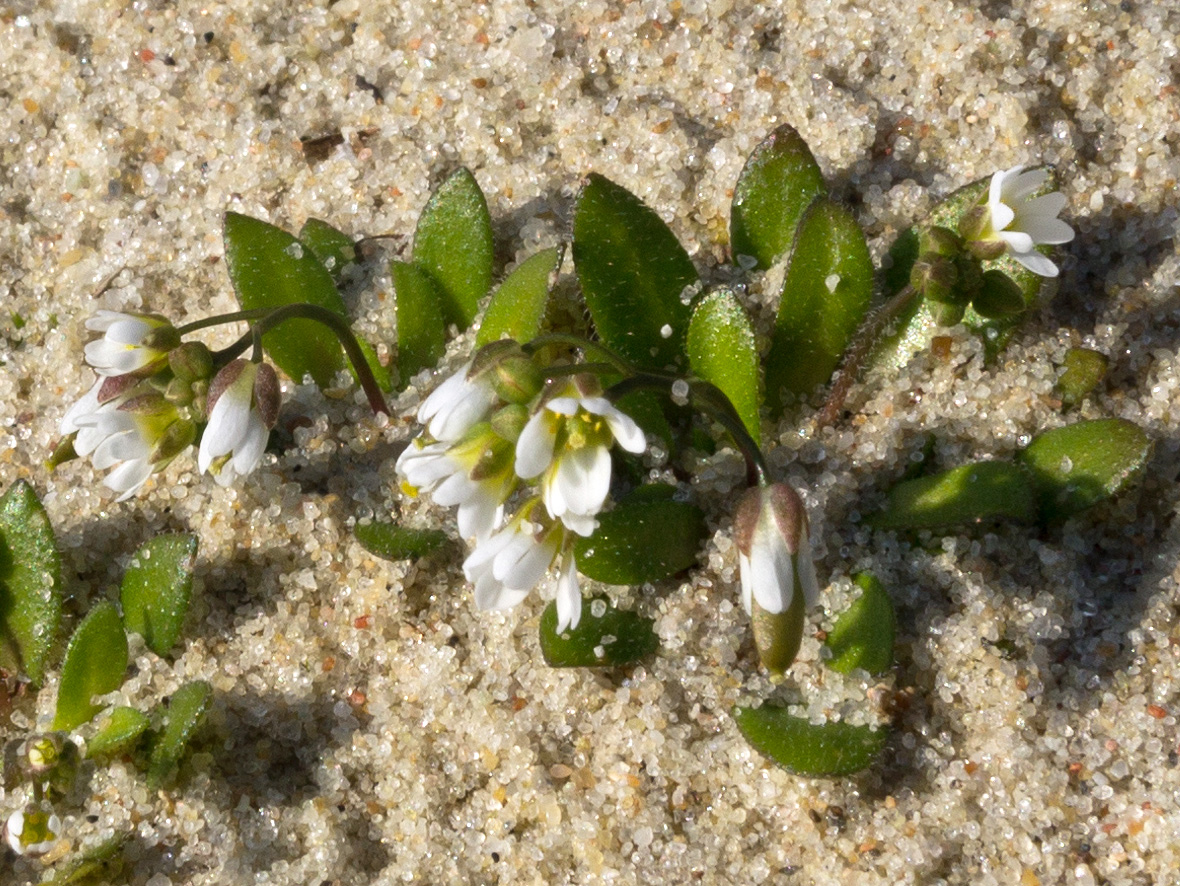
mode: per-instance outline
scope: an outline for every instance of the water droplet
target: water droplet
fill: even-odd
[[[689,399],[690,387],[686,380],[682,379],[678,379],[671,385],[671,398],[676,405],[681,406],[687,405]]]
[[[291,257],[297,260],[302,259],[303,255],[303,245],[297,242],[294,242],[284,249],[284,252]]]
[[[660,334],[662,338],[667,339],[671,337],[673,333],[673,330],[670,324],[664,324],[660,330]]]
[[[831,274],[826,277],[824,282],[826,287],[830,293],[834,293],[841,280],[840,274]]]
[[[1073,464],[1072,459],[1068,456],[1063,456],[1060,462],[1060,469],[1062,473],[1067,474],[1071,472],[1073,468]]]
[[[593,617],[597,618],[601,618],[606,614],[607,608],[606,601],[598,599],[591,602],[590,610]]]

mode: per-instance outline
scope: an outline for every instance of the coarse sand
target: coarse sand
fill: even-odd
[[[153,793],[130,762],[93,770],[64,812],[63,854],[128,831],[129,881],[136,886],[274,884],[954,884],[960,886],[1180,884],[1180,628],[1177,624],[1180,335],[1177,181],[1180,176],[1180,7],[1166,0],[873,3],[706,0],[148,3],[11,0],[0,11],[0,333],[0,489],[23,477],[41,494],[58,532],[73,616],[111,594],[134,548],[159,531],[192,531],[201,539],[194,611],[184,648],[170,661],[139,648],[119,702],[148,707],[196,677],[215,687],[210,726],[172,789]],[[729,518],[744,473],[729,447],[699,463],[691,492],[711,522],[699,569],[654,587],[608,589],[617,601],[655,618],[662,645],[656,657],[623,672],[549,669],[536,643],[541,594],[508,613],[478,613],[460,569],[461,543],[419,563],[378,561],[351,538],[355,520],[391,514],[411,526],[452,525],[450,512],[398,492],[392,461],[414,432],[413,408],[437,381],[424,372],[396,399],[395,419],[374,418],[345,379],[328,392],[287,381],[275,452],[244,483],[222,490],[182,455],[130,502],[116,503],[89,461],[44,469],[64,411],[93,381],[81,360],[85,318],[97,308],[161,311],[179,323],[235,309],[220,232],[227,209],[265,218],[292,231],[317,216],[355,235],[390,234],[345,293],[362,336],[395,342],[387,259],[408,252],[415,221],[433,186],[465,164],[488,195],[501,268],[565,237],[579,178],[594,170],[635,192],[668,222],[708,281],[723,280],[731,189],[749,151],[782,122],[797,127],[881,259],[896,236],[955,187],[1017,164],[1054,163],[1078,238],[1060,251],[1060,285],[993,365],[963,327],[949,328],[939,348],[853,389],[850,418],[818,434],[793,420],[764,429],[774,473],[801,490],[811,512],[824,595],[788,680],[774,686],[760,670],[739,596]],[[937,467],[1012,454],[1043,428],[1105,415],[1134,420],[1156,441],[1151,465],[1134,491],[1049,531],[1002,524],[943,537],[869,531],[862,521],[931,438]],[[800,704],[809,717],[896,724],[883,758],[860,776],[824,780],[793,777],[746,745],[729,711],[761,699]],[[884,680],[822,668],[819,635],[855,595],[849,575],[867,569],[884,581],[899,611],[897,666]],[[1066,349],[1080,345],[1110,356],[1109,376],[1080,407],[1066,414],[1054,390]],[[0,738],[19,736],[51,717],[54,683],[2,714]],[[772,289],[753,273],[742,295],[764,329],[774,317]],[[41,861],[3,858],[0,882],[39,882]],[[444,365],[459,365],[471,336],[455,340]],[[225,344],[237,331],[219,328],[205,340]]]

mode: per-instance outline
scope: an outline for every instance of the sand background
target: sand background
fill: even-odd
[[[92,774],[66,809],[67,850],[128,829],[131,884],[649,883],[920,884],[1163,884],[1180,882],[1178,539],[1177,179],[1180,175],[1180,11],[1170,2],[829,3],[639,2],[35,3],[14,1],[0,9],[0,486],[25,477],[41,494],[59,532],[73,614],[110,595],[134,547],[161,530],[200,535],[197,600],[184,652],[166,662],[141,649],[120,700],[146,707],[195,677],[217,689],[210,729],[173,790],[157,795],[123,762]],[[728,510],[741,484],[741,461],[727,449],[702,466],[695,492],[715,530],[693,575],[652,588],[611,590],[618,600],[656,618],[662,652],[627,672],[552,671],[541,662],[536,640],[539,595],[509,614],[478,614],[458,566],[462,548],[418,564],[378,562],[350,539],[354,519],[392,512],[414,526],[449,520],[444,510],[398,496],[391,461],[416,429],[408,419],[373,420],[353,392],[288,385],[280,452],[238,488],[222,490],[181,456],[134,501],[115,503],[88,462],[43,469],[63,412],[92,382],[81,361],[85,317],[96,308],[159,310],[180,322],[235,308],[222,257],[222,213],[233,209],[294,229],[315,215],[355,235],[393,233],[385,258],[404,252],[429,191],[458,165],[468,165],[487,194],[503,267],[564,236],[580,175],[596,170],[634,191],[666,218],[708,280],[722,279],[731,190],[749,150],[783,121],[797,126],[881,256],[896,235],[952,188],[1018,163],[1055,163],[1079,238],[1061,252],[1060,288],[994,367],[966,331],[950,329],[948,348],[856,389],[851,420],[816,437],[790,423],[767,429],[775,472],[805,493],[819,541],[821,580],[831,586],[811,624],[824,628],[851,598],[850,572],[871,568],[889,587],[900,613],[898,668],[884,681],[827,672],[811,635],[788,682],[775,688],[760,674],[737,592]],[[932,431],[939,466],[1012,453],[1037,432],[1081,417],[1126,416],[1156,438],[1154,460],[1137,491],[1050,532],[1011,526],[916,541],[859,525]],[[747,746],[728,715],[732,705],[765,698],[806,703],[812,715],[870,720],[899,698],[894,739],[876,767],[854,779],[812,780],[787,775]],[[1077,412],[1064,416],[1053,392],[1064,349],[1081,344],[1110,355],[1110,376]],[[388,276],[378,258],[346,296],[368,338],[394,341]],[[0,736],[18,735],[52,712],[52,681],[37,701],[4,716]],[[5,859],[4,883],[37,882],[38,863]],[[770,322],[761,279],[745,290],[760,323]],[[409,415],[422,394],[413,385],[396,404]]]

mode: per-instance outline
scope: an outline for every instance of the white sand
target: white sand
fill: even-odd
[[[190,530],[201,537],[197,618],[175,663],[140,653],[123,698],[145,707],[198,676],[217,687],[212,727],[176,789],[156,796],[123,763],[94,774],[66,821],[71,847],[133,829],[131,884],[599,883],[998,884],[1166,884],[1180,882],[1176,479],[1178,440],[1177,180],[1180,176],[1180,10],[1170,2],[837,3],[819,18],[789,2],[506,2],[154,4],[16,2],[0,13],[0,282],[6,295],[0,326],[0,487],[25,477],[42,493],[59,533],[75,612],[110,594],[132,549],[158,530]],[[116,505],[85,461],[49,474],[41,466],[64,410],[91,382],[80,361],[84,318],[97,307],[162,310],[180,322],[235,308],[222,257],[221,216],[228,209],[262,216],[293,230],[315,215],[358,235],[392,232],[403,249],[430,189],[459,163],[470,167],[487,193],[503,257],[522,257],[563,234],[579,176],[594,169],[638,193],[670,223],[707,277],[718,277],[732,186],[748,152],[781,121],[798,127],[882,254],[900,231],[951,188],[1018,163],[1057,163],[1079,238],[1063,252],[1060,294],[1028,324],[996,368],[984,367],[978,343],[956,328],[948,360],[920,357],[895,380],[876,380],[854,391],[852,420],[814,440],[787,423],[773,431],[775,469],[805,492],[818,534],[827,613],[847,605],[850,571],[873,569],[900,608],[899,667],[885,683],[827,672],[811,636],[786,685],[775,688],[760,674],[738,597],[727,511],[742,474],[729,450],[706,465],[699,491],[717,530],[690,582],[615,593],[658,621],[661,654],[627,673],[557,672],[542,664],[535,639],[540,597],[505,615],[476,613],[454,554],[415,566],[376,561],[350,539],[353,518],[393,511],[418,526],[450,515],[396,494],[391,459],[414,431],[409,421],[375,422],[355,398],[290,387],[283,421],[308,415],[291,448],[236,489],[221,490],[182,456],[137,500]],[[857,525],[932,431],[939,466],[1010,453],[1040,429],[1066,422],[1052,393],[1060,359],[1070,345],[1094,347],[1112,357],[1110,379],[1076,414],[1132,418],[1157,438],[1156,456],[1140,490],[1050,533],[1010,527],[911,543]],[[728,714],[733,705],[769,696],[862,720],[899,701],[895,736],[879,765],[855,779],[809,780],[788,775],[747,746]],[[393,341],[388,277],[378,274],[350,297],[366,336]],[[2,882],[36,882],[41,866],[21,859]],[[310,163],[300,138],[343,137]],[[0,723],[0,735],[22,734],[34,713]],[[39,698],[37,716],[51,712],[51,686]]]

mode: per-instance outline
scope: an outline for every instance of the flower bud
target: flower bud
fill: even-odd
[[[963,249],[963,240],[953,231],[947,228],[939,226],[932,226],[921,231],[919,235],[919,254],[925,254],[929,253],[954,259]]]
[[[972,305],[979,314],[986,318],[995,319],[1014,316],[1025,311],[1026,306],[1022,290],[1008,275],[998,270],[990,270],[983,273],[979,289],[972,301]]]
[[[735,518],[734,538],[738,548],[743,605],[754,619],[755,642],[764,665],[774,673],[781,673],[795,657],[802,637],[803,609],[817,600],[819,590],[812,557],[806,512],[801,498],[789,485],[780,483],[748,490],[739,502]]]
[[[910,284],[929,301],[953,304],[957,302],[957,287],[959,277],[954,260],[930,251],[922,254],[915,262],[911,271]]]
[[[42,785],[50,796],[63,796],[74,786],[80,762],[80,755],[77,747],[64,732],[30,735],[20,746],[18,762],[19,767],[30,780]]]
[[[200,379],[209,379],[213,373],[213,362],[211,353],[205,345],[199,342],[186,342],[169,352],[169,365],[175,377],[188,382]]]
[[[544,383],[544,375],[534,361],[522,351],[518,343],[510,339],[502,339],[484,346],[474,357],[469,374],[469,379],[483,378],[491,387],[497,396],[506,403],[527,404],[537,396]]]

